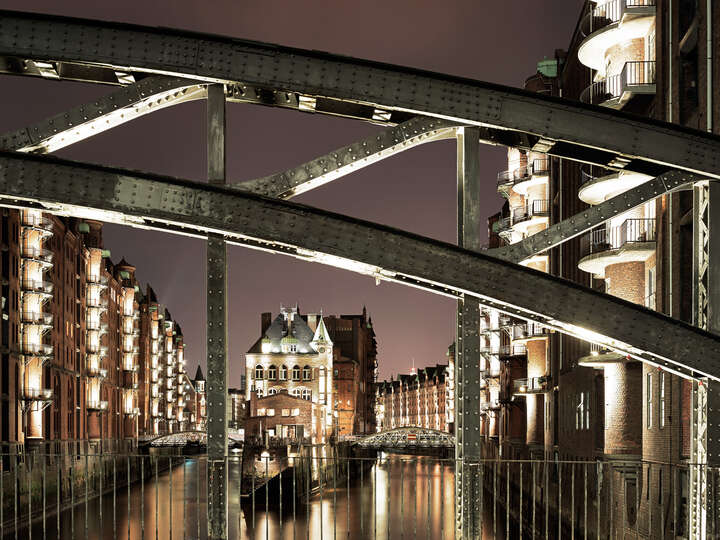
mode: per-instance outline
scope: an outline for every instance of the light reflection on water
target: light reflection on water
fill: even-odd
[[[362,469],[358,468],[350,479],[341,478],[334,487],[332,481],[312,496],[309,506],[287,500],[281,506],[268,494],[272,506],[265,512],[265,493],[261,488],[256,495],[254,513],[251,503],[239,505],[239,461],[231,461],[229,469],[229,514],[228,539],[344,539],[430,538],[434,539],[453,538],[454,512],[454,476],[452,462],[423,457],[390,455],[382,455],[377,461]],[[60,518],[60,538],[83,539],[207,539],[206,503],[207,495],[205,457],[185,459],[177,458],[171,474],[166,471],[153,472],[145,475],[145,482],[132,484],[129,489],[130,509],[128,513],[128,488],[123,486],[102,496],[102,509],[98,499],[89,499],[86,506],[82,490],[74,496],[81,502],[73,510],[62,511]],[[46,519],[45,535],[50,539],[58,539],[56,515]],[[43,523],[33,525],[32,538],[43,538]],[[27,530],[18,530],[18,538],[27,538]],[[12,529],[8,538],[15,538]]]

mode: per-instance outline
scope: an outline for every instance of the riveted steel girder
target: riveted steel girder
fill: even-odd
[[[486,254],[517,263],[557,246],[592,229],[608,221],[613,218],[655,199],[660,196],[675,190],[690,187],[702,178],[697,175],[683,171],[670,171],[616,196],[604,202],[589,208],[541,231],[513,244],[499,248],[487,250]]]
[[[446,432],[427,428],[412,426],[405,426],[369,435],[360,438],[352,443],[363,447],[380,448],[436,448],[440,447],[453,448],[455,444],[455,438],[450,434]]]
[[[376,107],[378,120],[393,110],[530,134],[537,138],[536,150],[563,157],[655,175],[661,172],[656,165],[686,170],[720,178],[720,138],[714,135],[652,120],[503,86],[318,52],[185,32],[42,15],[3,11],[0,15],[0,56],[91,67],[104,67],[120,71],[174,75],[230,84],[243,83],[307,96],[309,103],[314,99],[330,99]]]
[[[457,124],[443,119],[419,117],[387,129],[286,171],[253,180],[231,184],[232,187],[268,196],[278,197],[283,199],[293,197],[363,168],[400,152],[425,143],[454,137]]]
[[[720,337],[642,307],[521,266],[410,233],[297,204],[230,189],[147,174],[71,162],[43,156],[1,152],[0,157],[0,194],[3,206],[39,206],[51,212],[151,228],[163,228],[184,234],[204,237],[211,232],[223,234],[227,241],[330,265],[454,297],[474,296],[484,305],[599,344],[686,377],[720,379]]]
[[[205,98],[206,94],[205,84],[194,82],[186,78],[153,76],[116,90],[109,94],[90,103],[84,104],[21,129],[0,136],[0,148],[7,150],[42,153],[53,152],[154,111],[188,101]]]

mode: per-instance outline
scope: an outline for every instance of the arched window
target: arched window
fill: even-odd
[[[280,380],[287,380],[288,376],[288,368],[284,365],[282,365],[280,369],[280,373],[279,376]]]
[[[277,376],[277,369],[275,365],[271,365],[268,369],[268,379],[271,380],[275,380]]]
[[[312,377],[311,370],[310,366],[306,365],[303,369],[303,381],[307,381],[311,380]]]
[[[262,398],[263,396],[263,390],[259,388],[257,390],[257,396],[258,398]]]
[[[268,389],[268,395],[274,395],[279,394],[280,390],[280,388],[276,387],[272,387]]]
[[[264,378],[264,371],[262,365],[257,365],[255,369],[255,379],[260,380]]]
[[[292,396],[299,397],[301,396],[301,388],[297,387],[299,388],[294,388],[290,390],[290,393]]]
[[[292,379],[295,381],[299,381],[301,376],[301,371],[299,366],[295,365],[292,369]]]
[[[302,399],[310,401],[311,399],[312,393],[310,389],[304,388],[302,390],[302,396],[301,394]]]

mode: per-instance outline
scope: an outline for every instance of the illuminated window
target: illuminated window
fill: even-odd
[[[255,379],[263,379],[264,375],[264,371],[262,366],[261,365],[257,365],[255,369]]]
[[[266,409],[264,408],[262,408],[257,410],[257,416],[265,416],[266,414]]]
[[[661,372],[659,382],[659,427],[660,429],[664,428],[665,424],[665,372]]]
[[[267,409],[266,414],[266,416],[271,417],[275,415],[275,410],[273,409]]]
[[[652,373],[648,373],[646,378],[647,382],[646,387],[647,423],[647,429],[652,429],[652,423],[653,395],[652,386]]]
[[[301,376],[301,372],[300,367],[296,365],[292,369],[292,380],[297,381],[299,381]]]
[[[279,379],[282,380],[287,380],[288,374],[288,368],[284,365],[282,365],[280,369]]]
[[[290,409],[282,409],[281,414],[283,417],[287,417],[290,416]]]
[[[300,410],[299,408],[295,408],[293,409],[292,410],[292,416],[299,416],[300,414]]]
[[[275,380],[277,376],[277,370],[276,366],[272,365],[268,368],[268,379],[271,380]]]

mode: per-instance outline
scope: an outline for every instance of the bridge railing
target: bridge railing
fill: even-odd
[[[685,486],[691,473],[707,474],[709,486],[720,486],[720,468],[641,461],[584,461],[512,459],[453,460],[433,457],[364,452],[363,457],[341,457],[337,448],[316,445],[304,447],[293,454],[264,450],[243,456],[241,451],[227,457],[229,514],[235,517],[228,522],[228,538],[400,538],[406,535],[416,538],[455,539],[454,482],[458,466],[478,479],[473,496],[475,528],[487,538],[568,538],[637,536],[684,536],[689,522]],[[207,538],[207,457],[203,455],[42,454],[26,453],[0,454],[0,537],[37,538],[189,537]],[[720,532],[720,494],[716,488],[707,490],[706,519],[709,537]],[[503,453],[520,455],[519,449],[509,448]]]

